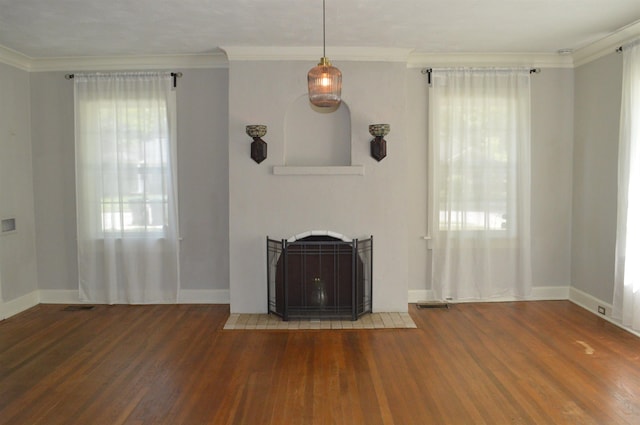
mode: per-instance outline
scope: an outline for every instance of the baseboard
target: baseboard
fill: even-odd
[[[0,302],[0,320],[3,320],[22,312],[26,310],[39,304],[39,295],[37,290],[32,292],[24,295],[15,299],[8,301],[4,302]]]
[[[622,324],[619,320],[612,317],[613,306],[609,303],[603,301],[591,295],[571,286],[569,300],[575,304],[593,313],[626,331],[640,337],[640,332],[634,330]],[[598,307],[604,307],[605,313],[603,314],[598,311]]]
[[[408,303],[416,303],[420,301],[433,300],[436,298],[432,290],[409,290],[408,295]]]
[[[528,300],[565,300],[569,299],[570,291],[570,286],[551,286],[545,287],[537,286],[532,288],[531,296],[526,298]]]
[[[178,297],[178,304],[230,304],[230,295],[229,290],[202,290],[180,289]]]
[[[80,300],[78,290],[37,290],[10,301],[0,302],[0,320],[3,320],[22,312],[41,303],[46,304],[81,304],[86,302]],[[178,297],[178,304],[230,304],[229,290],[180,290]]]
[[[547,287],[532,287],[531,295],[525,298],[507,297],[502,297],[483,300],[469,300],[469,302],[495,302],[518,301],[551,300],[564,300],[569,299],[570,289],[569,291],[569,286],[551,286]],[[433,290],[409,290],[408,298],[410,303],[414,303],[420,301],[431,301],[435,300],[435,296]]]
[[[640,333],[632,330],[611,317],[612,305],[573,287],[533,287],[531,296],[526,300],[553,300],[568,299],[574,303],[604,318],[614,324],[638,336]],[[0,303],[0,320],[3,320],[28,309],[40,303],[65,304],[76,304],[80,303],[77,290],[40,290],[31,292],[13,300]],[[178,303],[189,304],[230,304],[229,290],[181,290],[178,299]],[[434,300],[433,290],[410,290],[408,294],[408,302],[413,303],[425,300]],[[502,298],[494,301],[517,301],[517,298]],[[605,307],[605,315],[598,313],[598,306]]]
[[[229,290],[198,290],[180,289],[178,296],[178,304],[229,304]],[[40,303],[63,304],[75,304],[84,303],[79,299],[78,290],[40,290]]]
[[[39,295],[40,303],[49,304],[79,304],[84,302],[79,299],[79,292],[76,288],[75,290],[40,290]]]
[[[572,287],[570,290],[569,300],[578,305],[590,311],[599,315],[607,318],[612,319],[612,315],[613,307],[611,304],[598,299],[589,294],[578,289]],[[605,314],[598,313],[598,307],[605,307]]]

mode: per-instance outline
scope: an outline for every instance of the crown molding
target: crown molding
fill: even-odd
[[[322,49],[318,47],[254,47],[238,46],[222,47],[220,51],[208,54],[181,55],[77,57],[32,58],[0,45],[0,62],[31,72],[60,71],[91,71],[108,70],[182,68],[227,68],[230,61],[266,61],[273,60],[316,61],[322,56]],[[335,47],[330,49],[332,61],[404,62],[410,69],[428,66],[510,66],[518,65],[545,68],[573,68],[574,62],[571,55],[514,53],[432,53],[416,52],[408,48]],[[621,43],[610,41],[607,53],[611,53],[610,46]]]
[[[230,61],[260,61],[277,60],[316,61],[323,55],[321,46],[306,47],[262,46],[233,46],[221,47],[218,51],[207,54],[173,55],[114,56],[33,58],[4,46],[0,45],[0,62],[22,70],[34,72],[79,70],[77,71],[176,68],[227,68]],[[405,62],[408,68],[417,68],[427,66],[527,66],[543,68],[574,68],[598,59],[611,53],[618,47],[640,37],[640,21],[636,21],[597,41],[575,51],[571,55],[536,53],[477,53],[417,52],[409,48],[341,47],[329,47],[330,58],[335,61]]]
[[[40,58],[32,59],[30,71],[34,72],[55,71],[67,71],[71,70],[79,71],[123,70],[132,69],[141,70],[175,68],[228,68],[228,62],[225,55],[219,52],[207,54],[181,55],[116,56],[94,57],[74,57]]]
[[[612,53],[619,47],[631,41],[636,38],[640,37],[640,21],[636,21],[597,41],[577,50],[573,54],[575,68],[593,61]]]
[[[310,47],[298,46],[294,47],[276,46],[224,46],[220,47],[226,54],[229,61],[272,61],[279,60],[302,61],[318,61],[322,54],[322,47],[316,46]],[[406,62],[413,49],[405,48],[348,47],[330,47],[325,48],[332,62],[339,61],[355,61]]]
[[[220,51],[207,54],[175,55],[114,56],[76,57],[33,58],[0,45],[0,63],[4,63],[22,70],[32,72],[61,71],[78,71],[125,70],[129,69],[142,70],[151,69],[184,68],[190,69],[201,68],[228,68],[228,61],[225,54]]]
[[[26,71],[30,71],[31,58],[16,51],[0,45],[0,62],[14,67]]]
[[[431,67],[466,66],[522,66],[538,68],[573,68],[573,58],[569,55],[537,53],[431,53],[415,52],[410,55],[407,65],[408,68]]]

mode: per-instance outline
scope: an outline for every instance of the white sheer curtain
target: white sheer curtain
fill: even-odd
[[[616,255],[613,316],[635,330],[640,330],[640,40],[623,48],[623,75],[619,147],[618,148],[618,194]]]
[[[525,297],[530,294],[531,283],[530,236],[530,73],[528,69],[443,69],[433,71],[429,94],[430,162],[430,221],[433,244],[432,261],[432,285],[437,299],[468,300],[481,300],[502,297]]]
[[[76,74],[74,80],[75,96],[76,164],[76,194],[78,233],[79,285],[81,299],[92,302],[113,304],[120,303],[176,303],[179,284],[177,203],[176,188],[176,102],[170,73],[111,73],[107,74]]]

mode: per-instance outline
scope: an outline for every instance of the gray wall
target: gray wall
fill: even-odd
[[[407,130],[407,142],[409,154],[407,160],[407,186],[409,194],[406,209],[406,213],[408,232],[408,254],[409,290],[418,292],[417,298],[424,300],[427,296],[425,292],[431,289],[431,251],[428,247],[428,242],[424,238],[428,233],[428,221],[427,216],[428,202],[428,89],[426,76],[420,73],[420,69],[413,68],[407,70],[405,95],[407,104],[405,119]]]
[[[613,299],[617,202],[617,161],[622,80],[622,54],[612,53],[604,57],[575,69],[575,138],[573,172],[574,176],[572,234],[572,282],[574,287],[604,302],[611,303]]]
[[[180,203],[181,259],[182,289],[228,289],[228,194],[227,69],[195,69],[182,71],[184,76],[178,80],[178,175]],[[75,204],[73,82],[66,80],[61,72],[39,72],[31,74],[31,105],[33,121],[33,155],[38,261],[39,289],[77,289],[77,265]]]
[[[571,224],[573,179],[572,178],[573,154],[573,108],[574,78],[572,69],[543,69],[540,73],[531,75],[531,115],[532,125],[531,148],[531,216],[532,258],[532,283],[534,287],[571,286]]]
[[[228,69],[223,69],[183,70],[183,76],[178,82],[178,173],[181,244],[181,280],[183,289],[229,289],[229,229],[228,102]]]
[[[77,268],[75,188],[73,82],[64,79],[64,73],[55,72],[31,73],[31,100],[33,156],[36,216],[36,234],[38,257],[38,287],[43,290],[76,289],[78,285]]]
[[[272,176],[271,167],[283,163],[282,111],[304,91],[305,68],[298,63],[259,64],[243,61],[231,64],[230,100],[231,274],[232,310],[260,311],[265,295],[264,236],[288,237],[305,230],[332,230],[355,236],[371,233],[375,235],[374,276],[374,299],[381,303],[373,307],[394,310],[407,301],[398,295],[408,290],[417,296],[428,296],[431,288],[430,251],[425,237],[428,231],[427,214],[427,141],[428,91],[425,77],[419,69],[369,63],[363,69],[348,63],[342,65],[344,77],[343,97],[352,112],[352,156],[354,164],[365,164],[365,177]],[[532,75],[532,240],[533,286],[539,288],[568,288],[571,284],[571,247],[574,77],[572,69],[544,69],[541,73]],[[247,154],[249,139],[243,132],[243,126],[250,123],[268,123],[269,158],[259,166],[251,162]],[[391,132],[387,137],[389,155],[377,164],[368,155],[366,125],[377,122],[391,122]],[[265,75],[277,75],[281,85],[258,90],[252,82]],[[368,94],[364,89],[369,83],[378,89]],[[349,203],[349,209],[342,208],[342,203]]]
[[[383,287],[378,295],[393,307],[404,302],[407,289],[420,292],[431,290],[428,243],[421,238],[427,234],[427,87],[419,69],[406,69],[400,64],[344,64],[345,98],[352,111],[352,162],[366,165],[365,177],[299,177],[273,176],[271,166],[283,164],[282,119],[287,103],[303,93],[307,63],[273,63],[285,81],[270,88],[276,93],[288,92],[281,104],[268,97],[256,103],[255,88],[261,78],[254,63],[246,62],[227,69],[186,69],[178,87],[180,223],[182,237],[182,289],[205,290],[229,290],[235,284],[237,296],[264,287],[263,239],[267,234],[281,238],[317,226],[355,236],[376,234],[375,274]],[[546,69],[532,77],[532,206],[534,287],[572,286],[606,302],[612,301],[615,222],[617,147],[621,78],[621,55],[613,54],[575,69]],[[5,302],[39,290],[75,290],[77,286],[73,120],[73,84],[60,72],[25,72],[0,63],[0,215],[17,217],[18,232],[0,237],[0,287]],[[269,160],[258,166],[248,156],[250,139],[244,132],[244,124],[268,123]],[[389,122],[392,129],[388,139],[389,156],[379,164],[368,156],[368,123]],[[355,219],[345,219],[346,210],[336,215],[310,200],[309,193],[316,193],[356,212]],[[290,217],[287,208],[294,204],[306,205],[302,212],[315,220],[304,223]],[[246,269],[239,259],[252,249],[260,261]],[[380,73],[387,75],[378,91],[371,91],[379,82]],[[274,200],[281,201],[280,207],[264,207]],[[246,232],[254,224],[262,229]],[[339,191],[322,189],[327,184]],[[390,259],[380,264],[382,254]],[[310,182],[311,191],[301,189]]]
[[[31,135],[29,100],[29,73],[0,63],[0,218],[5,219],[15,218],[16,231],[0,235],[0,299],[6,302],[30,293],[37,289],[36,258],[32,166]]]

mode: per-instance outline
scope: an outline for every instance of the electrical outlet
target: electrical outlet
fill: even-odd
[[[603,315],[606,315],[606,311],[605,307],[601,306],[599,306],[597,307],[598,313],[599,313]]]

